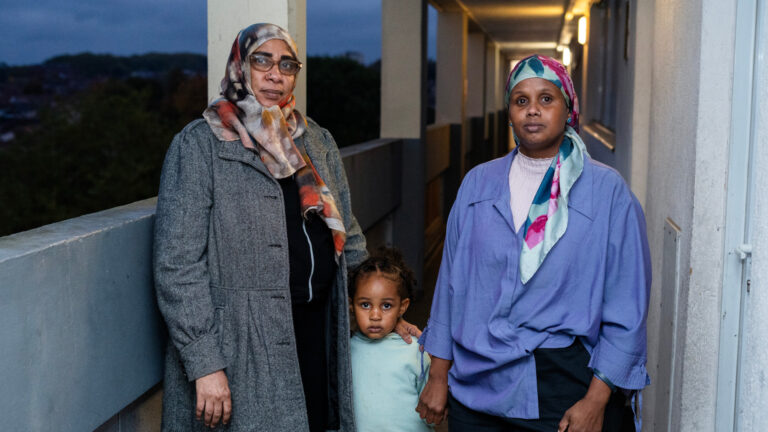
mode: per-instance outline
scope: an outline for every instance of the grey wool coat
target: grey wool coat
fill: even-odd
[[[231,423],[216,429],[234,431],[309,431],[294,336],[290,295],[288,246],[282,189],[255,153],[243,147],[240,141],[220,142],[203,120],[196,120],[185,127],[174,139],[167,153],[163,168],[157,207],[154,250],[154,274],[159,307],[169,330],[164,387],[162,431],[195,431],[211,430],[195,419],[195,379],[224,368],[233,398]],[[330,372],[337,387],[341,431],[355,431],[351,394],[348,304],[346,288],[347,265],[356,265],[366,257],[365,240],[351,210],[348,185],[338,149],[330,134],[310,120],[307,130],[295,143],[305,146],[308,155],[333,194],[347,230],[347,240],[330,298],[329,333],[330,346],[335,348],[337,370]]]

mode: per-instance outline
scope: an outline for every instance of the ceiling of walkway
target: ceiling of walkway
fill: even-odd
[[[503,54],[510,58],[520,58],[533,53],[556,56],[556,48],[564,35],[568,38],[575,29],[575,21],[573,17],[584,13],[590,2],[589,0],[429,0],[440,11],[464,11],[468,15],[470,22],[470,31],[479,29],[500,45]]]

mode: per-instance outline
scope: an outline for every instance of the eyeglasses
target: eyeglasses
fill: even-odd
[[[249,58],[251,67],[261,72],[266,72],[272,69],[272,68],[276,63],[278,65],[278,69],[282,74],[291,76],[297,74],[303,66],[301,62],[293,59],[281,59],[276,62],[269,57],[262,54],[252,54]]]

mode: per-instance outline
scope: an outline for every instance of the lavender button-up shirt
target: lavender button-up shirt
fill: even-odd
[[[651,277],[650,261],[644,218],[641,207],[619,174],[612,169],[586,157],[583,173],[570,191],[568,228],[531,280],[525,284],[520,282],[519,265],[523,229],[515,233],[510,206],[508,175],[511,163],[517,152],[513,151],[505,157],[480,165],[468,173],[462,184],[448,220],[443,256],[428,325],[420,341],[432,356],[454,361],[448,377],[452,395],[463,404],[478,411],[509,418],[538,419],[538,400],[533,350],[539,347],[551,348],[569,346],[577,336],[591,354],[589,367],[598,370],[619,388],[640,389],[650,382],[646,369],[646,320]]]

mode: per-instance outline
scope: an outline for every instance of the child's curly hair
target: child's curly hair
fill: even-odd
[[[382,246],[377,249],[371,256],[349,273],[348,294],[350,298],[354,297],[358,281],[364,276],[377,273],[398,284],[398,293],[402,299],[407,298],[413,300],[414,291],[417,283],[414,272],[407,266],[400,251],[394,248],[390,248]]]

